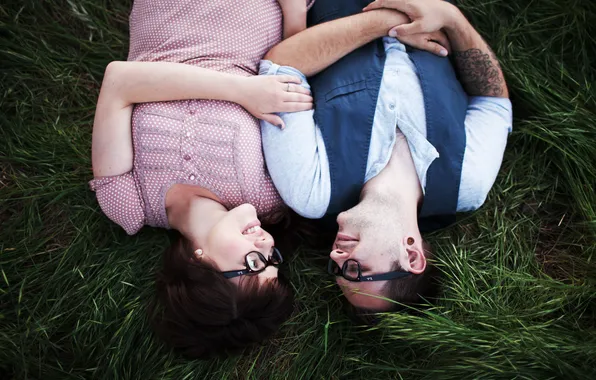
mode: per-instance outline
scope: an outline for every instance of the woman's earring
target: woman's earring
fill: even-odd
[[[407,242],[408,245],[413,245],[415,241],[414,238],[410,237],[408,237]]]
[[[194,251],[195,256],[199,257],[203,255],[203,251],[202,249],[198,249]]]

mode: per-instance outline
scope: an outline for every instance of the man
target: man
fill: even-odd
[[[315,111],[281,115],[285,129],[263,122],[262,131],[264,153],[271,176],[283,199],[299,214],[310,218],[335,217],[339,228],[330,256],[329,271],[337,276],[337,282],[352,305],[360,309],[379,311],[394,309],[396,304],[386,299],[413,304],[430,289],[428,257],[432,254],[419,232],[443,227],[453,222],[455,212],[474,210],[482,205],[497,175],[511,127],[512,113],[506,85],[497,59],[487,44],[454,5],[438,0],[377,0],[360,12],[367,2],[359,0],[318,0],[308,15],[311,27],[270,50],[261,66],[261,75],[290,74],[300,76],[308,88],[307,77],[315,100]],[[444,57],[442,46],[450,45],[452,60],[407,47],[392,37],[379,38],[388,33],[406,42],[411,41]],[[441,44],[434,43],[428,35],[442,30],[449,39]]]

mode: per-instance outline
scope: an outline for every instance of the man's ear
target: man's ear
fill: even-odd
[[[408,256],[408,261],[410,267],[408,271],[415,274],[420,274],[424,272],[426,267],[426,258],[422,249],[418,249],[416,246],[406,247],[406,249]]]
[[[408,262],[409,268],[403,268],[408,271],[415,274],[420,274],[424,272],[426,267],[426,259],[423,247],[421,243],[421,239],[417,241],[412,237],[406,237],[403,242],[405,247],[408,258]]]

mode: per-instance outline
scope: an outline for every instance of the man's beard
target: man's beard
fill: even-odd
[[[381,240],[375,245],[392,249],[399,244],[400,237],[404,231],[404,227],[401,221],[404,216],[399,217],[405,208],[400,206],[400,200],[395,198],[392,199],[384,195],[371,193],[357,205],[348,211],[344,222],[346,226],[353,230],[359,231],[361,240]]]

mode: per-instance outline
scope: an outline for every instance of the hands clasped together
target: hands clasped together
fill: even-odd
[[[411,22],[394,27],[388,32],[389,36],[395,37],[403,43],[442,56],[447,56],[451,49],[449,40],[443,28],[450,27],[454,19],[454,12],[457,12],[457,8],[445,1],[441,0],[376,0],[362,10],[367,11],[384,8],[394,9],[405,14],[410,18]]]
[[[392,27],[388,32],[388,36],[395,37],[403,43],[419,49],[427,51],[440,56],[447,56],[451,50],[451,45],[444,29],[452,26],[457,8],[449,3],[442,0],[376,0],[363,9],[364,12],[381,9],[393,10],[405,14],[412,22]],[[285,127],[281,118],[274,113],[305,111],[313,108],[313,101],[310,91],[300,86],[300,79],[292,76],[257,76],[248,78],[244,83],[243,88],[238,91],[242,94],[239,103],[245,107],[253,116],[283,128]],[[302,5],[303,0],[299,0]]]

